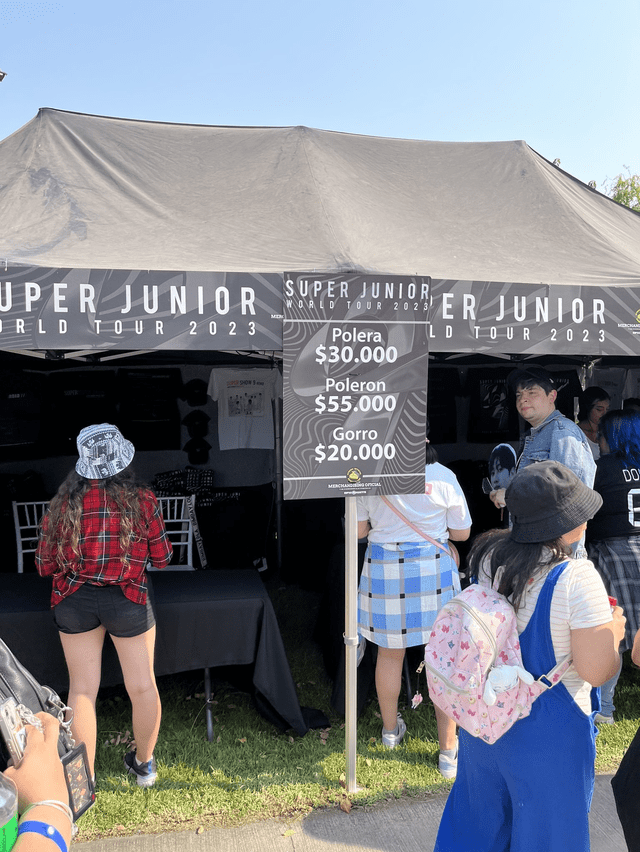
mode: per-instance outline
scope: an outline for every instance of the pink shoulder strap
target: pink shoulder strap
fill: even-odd
[[[422,537],[446,553],[450,555],[450,549],[424,532],[408,519],[388,500],[386,496],[381,495],[381,498],[392,511],[398,516],[410,527]]]

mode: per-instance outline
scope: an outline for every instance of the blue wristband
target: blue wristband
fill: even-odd
[[[61,852],[68,852],[68,846],[60,832],[53,826],[42,821],[28,820],[19,824],[18,829],[18,836],[24,833],[35,833],[46,837],[56,843]]]

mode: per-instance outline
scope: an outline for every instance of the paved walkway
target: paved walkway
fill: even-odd
[[[428,798],[405,799],[365,808],[354,808],[349,815],[336,808],[316,811],[305,818],[291,823],[268,820],[230,829],[214,829],[198,835],[194,832],[184,832],[117,838],[89,843],[73,843],[74,852],[432,852],[440,816],[446,800],[446,793]],[[591,817],[591,852],[627,852],[611,790],[609,775],[599,775],[596,781]]]

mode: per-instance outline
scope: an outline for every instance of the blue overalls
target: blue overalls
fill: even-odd
[[[592,689],[592,713],[589,717],[578,706],[561,681],[533,702],[531,715],[518,721],[492,746],[460,729],[458,774],[446,804],[440,825],[434,852],[590,852],[588,816],[593,791],[596,730],[593,717],[599,706],[598,689]],[[550,629],[550,605],[556,583],[567,562],[551,570],[540,593],[534,613],[520,638],[523,659],[526,669],[537,677],[550,671],[556,664]]]

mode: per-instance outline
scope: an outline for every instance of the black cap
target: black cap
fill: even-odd
[[[209,459],[209,450],[211,449],[211,445],[203,438],[192,438],[183,446],[183,451],[188,452],[188,460],[190,464],[198,465],[202,465],[207,463]]]
[[[204,437],[208,432],[208,423],[210,422],[210,418],[204,411],[196,410],[190,412],[181,422],[187,427],[190,437]]]
[[[602,506],[602,496],[585,485],[567,466],[555,461],[547,460],[531,464],[516,473],[506,490],[505,500],[512,522],[511,537],[521,543],[534,543],[552,541],[591,519]]]
[[[553,390],[557,387],[555,379],[551,373],[539,365],[532,364],[525,367],[519,368],[510,373],[507,378],[507,384],[511,392],[515,394],[519,385],[531,382],[537,383],[542,381],[548,384]]]
[[[181,398],[186,400],[187,404],[192,407],[207,405],[208,389],[207,383],[204,380],[195,378],[183,385]]]

